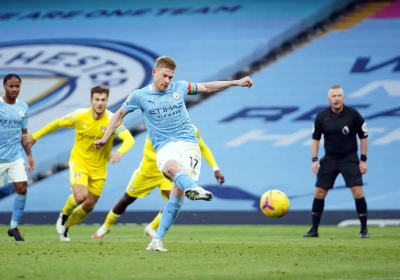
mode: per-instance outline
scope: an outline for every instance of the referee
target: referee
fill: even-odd
[[[333,188],[336,179],[340,172],[343,176],[346,186],[350,188],[355,201],[356,210],[358,214],[361,225],[360,238],[369,238],[369,233],[367,227],[367,204],[364,196],[362,174],[366,173],[367,169],[366,160],[367,162],[368,135],[365,120],[356,109],[344,105],[344,92],[340,86],[335,85],[330,88],[328,95],[330,106],[317,114],[314,123],[311,148],[312,154],[312,171],[317,174],[312,211],[312,228],[302,237],[319,237],[318,228],[324,207],[324,200],[329,190]],[[318,163],[318,153],[320,140],[323,133],[324,137],[324,144],[325,154]],[[360,139],[361,153],[360,159],[358,158],[357,149],[358,151],[357,134]]]

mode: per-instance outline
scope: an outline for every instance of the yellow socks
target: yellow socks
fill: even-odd
[[[66,227],[69,228],[83,221],[89,214],[84,211],[81,205],[79,207],[75,209],[71,215],[69,217],[66,224]]]
[[[150,224],[150,225],[153,229],[157,229],[159,226],[161,218],[162,212],[159,212],[158,214],[153,220]]]
[[[65,215],[69,216],[78,205],[78,204],[75,199],[73,194],[71,194],[68,198],[62,210],[62,213]]]
[[[115,214],[111,209],[110,212],[108,214],[104,223],[105,227],[109,228],[108,229],[112,227],[113,224],[117,221],[120,216],[120,215]]]

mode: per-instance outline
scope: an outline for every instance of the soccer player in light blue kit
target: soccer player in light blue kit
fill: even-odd
[[[203,83],[192,83],[185,81],[172,82],[176,67],[176,64],[172,58],[164,56],[157,59],[153,71],[153,84],[131,92],[124,104],[113,116],[102,139],[95,141],[94,145],[99,148],[105,144],[114,130],[122,121],[125,115],[137,109],[141,109],[148,134],[153,146],[157,152],[157,167],[167,178],[174,182],[171,191],[169,200],[163,211],[159,227],[156,234],[147,248],[148,251],[168,251],[163,247],[162,239],[178,215],[182,206],[184,194],[191,200],[202,200],[211,201],[213,196],[211,192],[205,190],[197,185],[201,166],[201,151],[184,100],[184,95],[194,95],[198,93],[214,93],[233,86],[252,87],[252,80],[248,77],[233,81],[222,81]]]
[[[9,237],[14,237],[16,241],[24,241],[24,238],[19,231],[18,226],[23,214],[26,202],[27,184],[27,171],[32,171],[35,166],[30,147],[22,142],[22,135],[27,134],[28,116],[29,111],[28,106],[25,102],[17,99],[20,91],[21,79],[17,74],[9,74],[4,77],[3,84],[5,91],[5,95],[0,98],[0,188],[4,183],[4,173],[7,172],[8,176],[8,182],[13,183],[16,194],[10,226],[8,233]],[[28,159],[29,168],[26,170],[24,157],[22,155],[24,149]]]

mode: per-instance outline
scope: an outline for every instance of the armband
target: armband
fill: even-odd
[[[312,160],[312,162],[314,162],[318,161],[318,157],[313,157]]]
[[[360,156],[360,160],[366,162],[367,160],[367,156],[362,154]]]

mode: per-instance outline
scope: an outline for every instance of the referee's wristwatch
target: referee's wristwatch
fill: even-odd
[[[312,162],[314,162],[318,161],[318,157],[313,157],[312,160]]]

